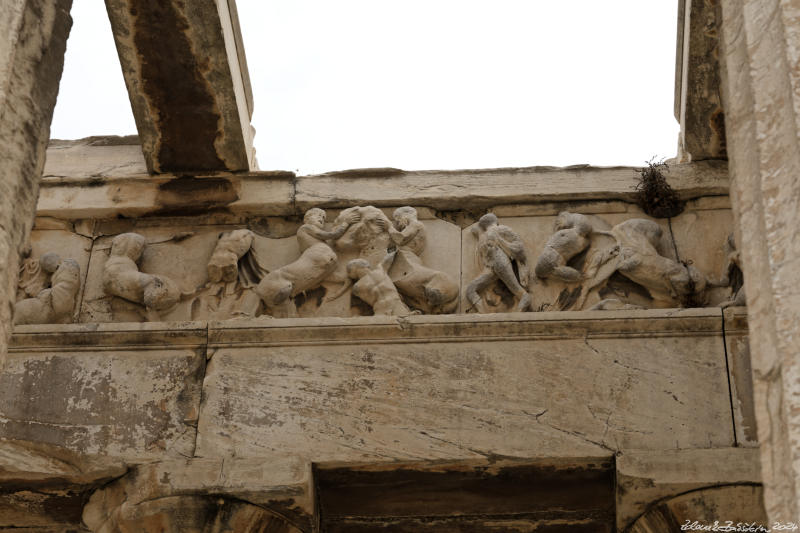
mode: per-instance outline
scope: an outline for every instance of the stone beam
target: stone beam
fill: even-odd
[[[675,115],[681,126],[678,155],[681,162],[726,158],[725,121],[719,93],[720,78],[718,57],[717,0],[680,0],[678,12],[678,33],[675,86]]]
[[[760,448],[766,510],[771,521],[796,521],[800,513],[800,333],[800,240],[797,235],[800,224],[800,80],[800,10],[797,3],[779,0],[721,0],[722,95],[725,107],[731,178],[731,201],[738,228],[738,240],[747,292],[755,412]]]
[[[16,292],[18,261],[33,224],[39,182],[43,169],[50,124],[60,81],[67,38],[71,27],[70,9],[72,0],[4,0],[0,5],[0,144],[3,148],[3,155],[0,159],[0,366],[4,362],[11,328],[12,307]]]
[[[310,207],[345,208],[358,204],[391,207],[409,204],[444,211],[471,210],[479,214],[501,205],[585,201],[613,201],[634,202],[637,169],[630,167],[594,167],[586,165],[567,167],[542,167],[441,171],[404,171],[396,169],[366,169],[299,177],[290,172],[270,171],[231,174],[224,173],[153,177],[135,173],[138,164],[130,159],[131,151],[119,150],[133,146],[53,146],[49,151],[62,163],[50,165],[43,180],[38,210],[38,216],[73,219],[203,214],[213,208],[237,215],[266,215],[271,216],[300,215]],[[724,160],[672,165],[667,179],[684,200],[709,196],[726,196],[728,191],[727,166]],[[91,152],[100,150],[103,155],[90,157]],[[114,177],[106,177],[110,168]]]
[[[170,0],[155,2],[148,0],[105,0],[122,68],[148,169],[152,173],[192,171],[238,171],[254,169],[253,132],[250,123],[252,111],[252,96],[234,0],[200,0],[189,2]]]

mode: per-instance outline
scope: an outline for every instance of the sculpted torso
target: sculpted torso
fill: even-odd
[[[484,290],[495,280],[501,281],[518,300],[517,311],[525,311],[530,307],[532,300],[525,288],[528,284],[528,273],[527,256],[522,239],[509,227],[498,224],[497,217],[493,214],[489,213],[480,218],[477,225],[473,227],[472,232],[478,238],[477,249],[477,255],[483,266],[483,272],[468,284],[466,291],[467,300],[475,310],[483,313],[487,311],[486,307],[480,292]],[[516,262],[518,274],[514,270],[512,262]]]
[[[658,305],[674,305],[682,297],[695,292],[701,292],[705,287],[705,278],[695,269],[684,265],[670,258],[660,255],[657,248],[662,235],[662,229],[657,223],[643,219],[632,219],[613,227],[612,232],[619,244],[619,256],[620,262],[617,269],[623,275],[646,288]]]
[[[368,262],[362,259],[356,259],[349,262],[347,266],[348,276],[353,279],[357,280],[353,286],[352,294],[372,306],[375,315],[398,316],[410,314],[410,310],[403,302],[394,284],[386,272],[394,258],[394,253],[386,256],[379,266],[373,268]]]
[[[586,216],[574,213],[563,212],[558,215],[555,227],[556,231],[551,235],[537,261],[535,272],[536,276],[543,279],[554,278],[568,282],[574,282],[581,279],[581,273],[575,269],[567,266],[568,261],[589,247],[592,230],[592,225]]]
[[[144,304],[148,311],[166,311],[175,306],[181,297],[181,292],[176,283],[166,276],[142,273],[138,270],[137,262],[141,257],[145,244],[145,240],[143,236],[133,233],[127,233],[116,236],[112,242],[111,253],[103,268],[103,286],[106,293],[115,296],[137,303]],[[148,317],[152,320],[158,320],[156,315]]]

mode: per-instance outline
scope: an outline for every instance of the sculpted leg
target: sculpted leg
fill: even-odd
[[[492,269],[495,274],[519,300],[517,307],[517,311],[525,311],[531,306],[531,297],[518,281],[514,273],[510,259],[500,250],[495,249],[492,255]]]
[[[294,288],[293,283],[282,276],[279,269],[267,275],[259,284],[255,289],[256,294],[262,299],[272,314],[277,316],[292,317],[297,316],[296,306],[291,298]]]
[[[556,267],[551,271],[550,276],[555,278],[569,283],[574,282],[580,281],[582,277],[580,272],[572,267],[566,266],[560,266]]]
[[[487,313],[482,297],[478,294],[497,278],[492,272],[485,272],[469,283],[466,289],[466,296],[471,306],[471,309],[475,309],[478,313]]]

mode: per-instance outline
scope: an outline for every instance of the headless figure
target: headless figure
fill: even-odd
[[[322,209],[314,208],[306,212],[303,225],[299,228],[296,235],[301,254],[297,260],[266,275],[255,288],[255,292],[269,309],[285,317],[297,317],[297,310],[293,300],[294,296],[317,287],[336,269],[338,259],[336,253],[325,241],[338,239],[346,232],[350,225],[358,221],[361,217],[357,211],[350,212],[343,222],[330,231],[324,229],[326,214]],[[251,303],[248,310],[250,316],[254,316],[256,310]]]
[[[103,268],[103,287],[107,295],[116,296],[134,303],[144,304],[148,321],[159,321],[161,313],[171,310],[181,298],[182,294],[180,289],[174,281],[163,275],[148,274],[140,272],[137,264],[143,253],[146,242],[144,236],[134,233],[125,233],[113,238],[110,255]]]
[[[662,236],[662,229],[657,223],[644,219],[630,219],[615,226],[612,231],[619,244],[619,261],[617,269],[624,276],[644,287],[652,297],[656,307],[672,307],[683,298],[695,293],[700,293],[706,288],[706,278],[691,265],[687,266],[659,254],[657,249]]]
[[[50,282],[51,286],[40,291],[36,297],[23,299],[15,304],[14,324],[54,324],[70,322],[80,287],[80,268],[76,260],[66,259],[60,262],[52,275]]]
[[[238,262],[250,249],[254,240],[254,235],[252,231],[244,229],[221,233],[207,266],[208,282],[213,283],[231,283],[237,281],[239,275]]]
[[[354,259],[347,263],[347,275],[352,279],[357,280],[353,286],[352,293],[372,307],[375,315],[394,316],[405,316],[411,314],[409,308],[403,303],[397,290],[387,272],[394,259],[395,253],[389,253],[377,267],[372,267],[365,259]]]
[[[483,269],[480,275],[469,284],[466,289],[466,296],[471,305],[481,313],[486,313],[485,305],[480,293],[496,280],[501,281],[518,299],[517,311],[525,311],[531,306],[531,297],[525,288],[528,283],[528,271],[527,260],[523,242],[515,232],[506,226],[498,224],[497,217],[493,214],[489,213],[480,218],[477,225],[473,227],[472,232],[478,239],[477,255]],[[512,261],[517,263],[520,279],[518,280],[514,272]]]
[[[579,271],[567,265],[568,261],[588,248],[593,229],[590,220],[584,215],[566,212],[561,212],[558,216],[554,227],[556,231],[548,240],[543,251],[539,257],[535,269],[536,276],[542,279],[552,278],[567,282],[575,282],[580,280],[582,276]]]
[[[53,252],[47,252],[38,259],[29,258],[22,262],[20,266],[16,299],[19,300],[36,297],[40,292],[50,286],[50,279],[52,275],[56,270],[61,262],[60,256]]]
[[[459,288],[457,283],[446,273],[424,266],[420,258],[426,247],[426,233],[424,224],[417,219],[417,210],[406,205],[395,210],[393,214],[394,227],[389,227],[388,232],[393,242],[398,249],[391,271],[395,286],[409,304],[429,314],[449,313],[455,310],[458,304]]]

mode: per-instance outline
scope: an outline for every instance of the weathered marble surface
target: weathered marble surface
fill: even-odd
[[[68,178],[73,177],[97,177],[111,175],[121,177],[147,174],[147,169],[138,135],[124,136],[90,137],[77,140],[59,140],[51,139],[47,147],[47,158],[42,177]]]
[[[256,168],[250,119],[252,114],[252,97],[242,43],[235,11],[235,2],[194,1],[190,4],[169,0],[155,4],[139,0],[109,0],[106,4],[116,46],[148,169],[154,173],[194,170],[246,171]]]
[[[405,205],[424,206],[446,212],[468,211],[475,220],[487,209],[502,205],[534,204],[543,205],[555,202],[594,201],[634,201],[633,185],[637,170],[632,167],[593,167],[589,165],[448,171],[405,171],[394,169],[369,169],[299,177],[290,172],[274,171],[228,174],[197,173],[159,176],[116,174],[112,171],[96,176],[98,168],[90,163],[85,168],[54,164],[47,169],[50,176],[42,179],[37,214],[62,218],[111,218],[121,215],[128,217],[209,213],[209,209],[239,215],[275,216],[288,215],[300,216],[311,207],[346,208],[357,204],[390,207]],[[704,161],[685,165],[672,165],[669,175],[670,185],[685,199],[728,194],[727,161]]]
[[[123,477],[93,493],[83,509],[82,520],[93,532],[165,533],[169,532],[200,531],[211,533],[258,531],[269,533],[297,533],[311,531],[311,521],[314,514],[314,503],[310,464],[289,456],[280,458],[236,459],[211,459],[175,460],[152,463],[134,468]]]
[[[0,531],[33,531],[40,532],[76,530],[80,523],[80,519],[86,499],[99,487],[126,474],[128,466],[123,462],[106,456],[72,452],[62,448],[37,442],[0,439],[0,522]]]
[[[530,461],[607,461],[618,451],[617,519],[633,520],[655,499],[725,483],[757,483],[753,448],[730,448],[742,440],[739,422],[748,408],[746,392],[735,384],[733,402],[729,394],[727,365],[736,383],[734,354],[726,366],[721,309],[555,313],[296,319],[158,324],[21,326],[14,335],[9,369],[2,377],[1,436],[26,440],[19,445],[0,440],[0,474],[7,488],[16,479],[39,492],[13,491],[0,504],[17,523],[40,528],[78,528],[81,519],[94,531],[147,531],[146,526],[178,531],[204,516],[218,516],[220,523],[308,530],[315,513],[312,487],[336,487],[358,473],[386,471],[388,487],[398,487],[392,480],[437,475],[450,495],[472,471],[491,486],[490,470],[507,466],[516,471]],[[399,500],[375,502],[370,513],[393,528],[487,526],[480,512],[459,518],[447,514],[447,507],[414,510],[414,516],[398,517]],[[339,489],[324,494],[336,527],[371,527],[337,502]],[[726,309],[728,347],[743,340],[744,309]],[[518,499],[479,499],[487,509],[529,509],[523,494]],[[532,527],[533,519],[518,520],[499,515],[490,521],[497,528]],[[55,518],[47,509],[59,501],[71,511]],[[175,520],[175,508],[187,513],[183,522]],[[101,481],[105,487],[87,500]],[[92,459],[92,452],[109,459]]]
[[[721,93],[725,110],[728,151],[731,164],[731,201],[736,219],[748,306],[755,406],[765,488],[764,495],[770,520],[796,520],[800,513],[800,403],[798,394],[800,379],[800,360],[798,354],[800,331],[800,243],[797,233],[800,222],[800,141],[798,121],[800,106],[800,16],[797,3],[775,0],[722,0],[719,5],[721,16],[720,37]]]
[[[206,328],[130,324],[111,328],[95,325],[73,325],[54,331],[46,326],[25,326],[14,337],[7,366],[0,376],[0,433],[3,437],[47,444],[86,454],[104,454],[131,462],[153,460],[171,456],[192,455],[205,361]]]
[[[486,456],[494,454],[516,457],[578,455],[632,448],[655,449],[731,446],[734,440],[719,310],[686,310],[559,314],[555,313],[495,315],[470,318],[462,316],[348,319],[324,319],[295,326],[287,321],[218,323],[210,328],[210,354],[198,431],[197,455],[253,457],[291,448],[317,461],[374,461]]]
[[[711,487],[688,492],[654,505],[627,530],[628,533],[659,533],[686,526],[714,527],[715,521],[725,528],[730,522],[735,528],[739,524],[754,524],[766,528],[771,526],[764,509],[756,503],[762,501],[763,493],[761,485],[751,484],[738,484]],[[788,522],[784,525],[791,529],[796,522]]]
[[[678,35],[679,39],[676,72],[675,115],[681,126],[679,138],[678,159],[682,161],[695,161],[726,158],[725,116],[722,107],[720,92],[719,39],[717,2],[710,0],[680,0],[679,16],[683,17],[679,22]]]
[[[636,450],[624,451],[616,457],[616,515],[618,532],[626,531],[654,502],[671,498],[687,492],[722,485],[757,485],[761,481],[758,451],[750,448],[716,448],[648,451]],[[738,502],[756,519],[762,517],[763,509],[759,493],[756,497]],[[728,520],[728,514],[718,514],[714,519]],[[701,520],[699,515],[690,519]]]
[[[728,356],[730,383],[737,443],[738,446],[758,448],[758,429],[757,424],[758,416],[755,410],[757,405],[754,401],[754,383],[752,371],[751,356],[747,324],[747,311],[745,307],[724,309],[724,314],[726,350]],[[760,417],[767,414],[761,412]]]

